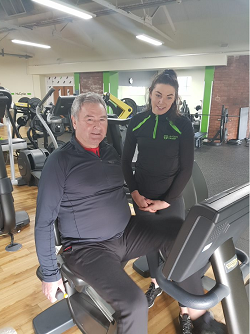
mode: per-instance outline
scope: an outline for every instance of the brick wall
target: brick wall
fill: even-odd
[[[239,116],[240,108],[249,107],[249,56],[229,56],[227,66],[221,66],[215,67],[214,79],[212,95],[210,115],[208,137],[213,137],[219,129],[220,125],[219,116],[215,116],[221,114],[222,106],[224,104],[226,109],[227,107],[229,115]],[[226,126],[228,133],[228,139],[237,139],[239,118],[235,117],[229,117],[229,121]],[[249,136],[249,125],[248,130],[247,136]]]
[[[101,72],[84,72],[80,73],[80,93],[86,93],[90,91],[93,92],[100,94],[103,94],[103,73]]]

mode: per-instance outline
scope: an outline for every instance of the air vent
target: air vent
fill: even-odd
[[[27,2],[27,0],[26,1],[18,0],[0,0],[0,4],[1,4],[5,12],[8,16],[13,16],[17,15],[24,14],[26,13],[25,2]]]

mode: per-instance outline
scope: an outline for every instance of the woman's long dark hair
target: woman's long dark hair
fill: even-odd
[[[150,94],[151,94],[157,84],[164,84],[172,86],[175,90],[175,100],[172,105],[170,109],[167,113],[169,119],[173,119],[177,116],[179,116],[179,111],[177,106],[177,102],[179,98],[178,95],[178,91],[179,87],[177,79],[177,76],[175,71],[171,69],[167,69],[156,75],[152,82],[151,86],[149,88],[149,93],[147,109],[145,110],[150,111],[152,108]]]

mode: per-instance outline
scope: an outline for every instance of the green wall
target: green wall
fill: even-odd
[[[118,92],[119,76],[118,72],[103,72],[103,76],[104,92],[108,92],[117,97]]]
[[[215,67],[206,67],[205,72],[205,76],[204,95],[203,101],[202,116],[201,127],[200,131],[203,132],[208,132],[208,129],[210,109],[211,104],[212,92],[214,76]]]
[[[74,80],[75,90],[75,94],[78,95],[80,94],[80,84],[79,80],[80,82],[80,77],[79,73],[74,73]]]

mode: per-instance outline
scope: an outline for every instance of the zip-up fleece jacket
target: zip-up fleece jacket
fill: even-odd
[[[125,140],[122,158],[122,164],[125,180],[131,192],[138,190],[140,194],[150,199],[158,199],[163,200],[169,203],[173,200],[180,196],[186,184],[191,176],[194,157],[194,135],[192,125],[189,119],[184,116],[175,116],[172,122],[168,117],[168,112],[162,115],[156,115],[150,111],[145,111],[134,116],[129,123]],[[134,175],[131,164],[137,144],[138,154],[135,166],[135,172]]]
[[[55,244],[53,224],[57,217],[59,230],[64,248],[77,244],[92,242],[97,242],[120,236],[128,223],[131,215],[123,187],[124,181],[119,157],[114,148],[103,141],[100,145],[100,158],[95,154],[86,150],[78,143],[73,135],[71,141],[65,144],[50,155],[43,169],[38,190],[35,230],[35,237],[37,253],[44,277],[44,281],[49,282],[56,281],[60,279],[55,252]]]

